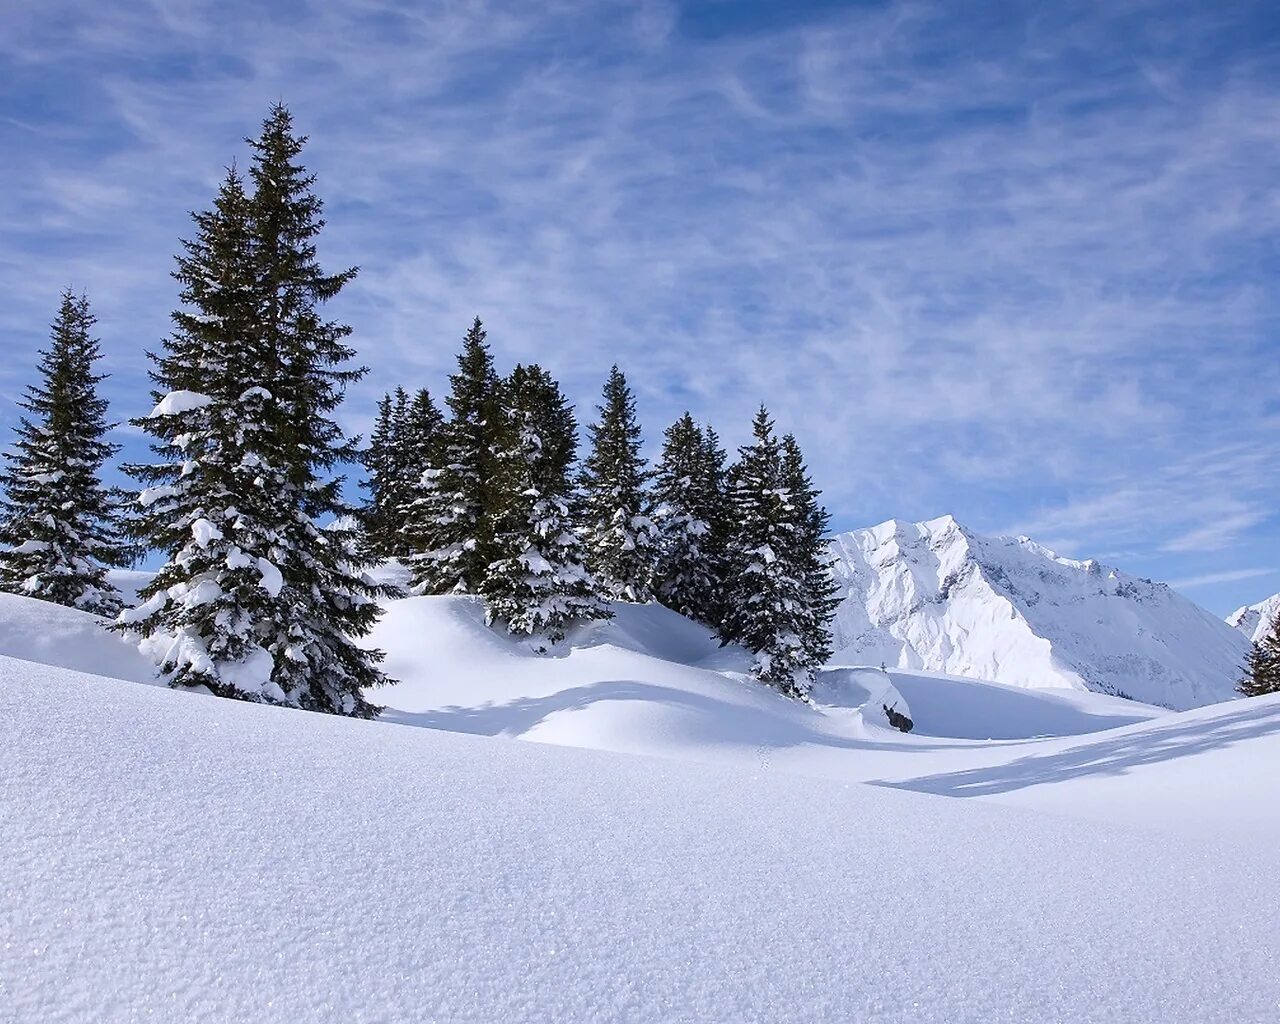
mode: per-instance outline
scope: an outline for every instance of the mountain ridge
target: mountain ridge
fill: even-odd
[[[841,533],[832,539],[833,571],[844,592],[834,623],[836,663],[873,663],[987,679],[1018,686],[1087,689],[1181,709],[1230,699],[1246,645],[1241,633],[1162,583],[1132,575],[1093,559],[1069,559],[1027,537],[989,537],[976,533],[948,515],[916,523],[893,519],[868,528]]]

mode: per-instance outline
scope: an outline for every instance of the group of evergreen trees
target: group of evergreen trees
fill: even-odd
[[[825,553],[827,519],[793,436],[778,438],[765,409],[757,415],[753,439],[731,468],[714,430],[699,427],[688,413],[667,429],[657,469],[646,466],[633,394],[618,366],[612,367],[588,435],[588,453],[575,473],[578,441],[576,419],[557,383],[542,367],[518,365],[504,378],[495,370],[483,326],[477,318],[465,337],[446,403],[450,416],[442,420],[424,390],[411,406],[405,392],[384,396],[366,457],[370,501],[364,512],[368,547],[379,556],[406,560],[416,592],[482,596],[489,620],[544,647],[561,640],[571,624],[608,615],[608,601],[659,601],[754,652],[756,676],[795,696],[806,694],[814,672],[830,654],[829,624],[836,602]]]
[[[1244,674],[1237,686],[1238,692],[1245,696],[1259,696],[1272,693],[1280,693],[1280,612],[1278,612],[1267,629],[1254,643],[1246,659]]]
[[[152,437],[152,459],[123,467],[141,488],[129,499],[101,484],[101,469],[119,449],[107,440],[106,402],[97,396],[99,352],[87,299],[66,293],[1,481],[0,587],[115,618],[112,628],[137,636],[169,683],[238,698],[357,716],[377,713],[364,692],[382,682],[379,653],[357,645],[376,621],[377,599],[390,593],[363,572],[375,560],[403,558],[418,592],[470,594],[484,600],[488,620],[545,648],[560,641],[572,624],[610,615],[609,601],[660,601],[753,651],[758,677],[799,696],[828,653],[832,592],[823,553],[827,520],[793,437],[777,438],[764,410],[732,468],[714,432],[685,415],[668,429],[656,471],[646,466],[633,394],[616,365],[610,373],[581,464],[575,413],[552,375],[536,364],[498,374],[479,318],[467,334],[442,412],[426,389],[385,396],[367,449],[361,453],[333,418],[347,386],[364,375],[346,341],[351,329],[320,312],[357,271],[326,272],[318,263],[315,242],[324,222],[288,111],[277,104],[254,139],[247,177],[228,169],[210,208],[197,214],[174,270],[181,305],[160,351],[152,353],[153,409],[132,422]],[[126,610],[106,574],[144,550],[160,552],[164,563]],[[359,510],[343,504],[341,466],[358,459],[366,467],[369,502]]]

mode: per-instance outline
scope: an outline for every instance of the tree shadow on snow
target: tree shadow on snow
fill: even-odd
[[[1055,753],[1029,756],[1006,764],[945,773],[898,782],[876,781],[875,785],[955,797],[981,797],[1043,784],[1051,784],[1085,776],[1120,775],[1135,767],[1193,755],[1241,741],[1280,733],[1280,703],[1259,707],[1248,707],[1217,719],[1211,725],[1198,721],[1141,730],[1113,739],[1090,743]]]

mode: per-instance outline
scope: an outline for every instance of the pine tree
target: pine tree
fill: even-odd
[[[459,372],[450,377],[451,392],[446,401],[452,417],[440,428],[431,461],[433,465],[423,474],[422,492],[412,506],[410,529],[419,552],[412,557],[413,584],[418,593],[478,593],[492,558],[491,490],[495,466],[495,447],[500,426],[499,383],[486,341],[486,334],[478,316],[464,339],[463,349],[458,358]]]
[[[517,365],[502,388],[504,410],[492,491],[493,543],[494,561],[489,565],[480,589],[486,601],[488,621],[503,623],[511,633],[530,636],[541,650],[564,639],[566,628],[578,621],[606,617],[609,613],[597,595],[597,585],[583,564],[585,553],[570,514],[571,475],[577,445],[575,416],[556,383],[542,367]]]
[[[391,557],[391,535],[394,522],[395,490],[399,484],[399,468],[396,463],[398,426],[391,394],[387,392],[378,403],[374,426],[371,432],[369,446],[362,454],[361,461],[370,476],[362,483],[369,493],[369,499],[362,512],[362,522],[366,549],[372,558],[383,559]]]
[[[332,472],[339,464],[357,462],[359,438],[348,438],[333,417],[348,385],[364,377],[368,368],[349,365],[356,353],[345,341],[352,331],[347,324],[322,319],[319,309],[357,275],[355,267],[328,275],[318,264],[315,240],[323,227],[322,202],[312,189],[314,179],[298,160],[307,138],[294,135],[290,113],[278,103],[265,121],[259,139],[251,140],[253,193],[250,206],[259,311],[256,333],[261,352],[269,357],[267,390],[277,399],[268,406],[271,427],[287,459],[289,488],[283,506],[291,511],[280,528],[285,557],[278,629],[269,648],[275,658],[274,678],[291,702],[312,710],[368,717],[378,712],[361,691],[387,681],[377,666],[383,656],[354,642],[371,630],[379,614],[376,598],[386,593],[363,572],[364,560],[358,551],[359,530],[353,510],[342,501],[343,477]]]
[[[320,318],[318,307],[352,279],[354,269],[328,276],[316,261],[315,239],[324,224],[311,177],[298,161],[305,139],[296,137],[286,108],[275,106],[253,146],[253,194],[247,197],[233,171],[211,212],[196,216],[197,235],[177,264],[185,309],[174,314],[175,330],[156,360],[157,408],[140,424],[159,439],[160,464],[133,468],[138,479],[155,484],[142,493],[145,538],[170,556],[140,607],[122,616],[121,626],[144,634],[172,685],[205,685],[220,694],[366,718],[378,712],[361,691],[386,681],[376,666],[382,655],[356,645],[378,616],[376,598],[387,591],[363,574],[352,512],[341,500],[342,479],[333,469],[357,457],[358,438],[347,438],[332,417],[346,387],[366,371],[347,366],[354,353],[345,343],[350,327]]]
[[[839,587],[831,572],[828,531],[831,516],[818,500],[821,492],[814,487],[795,436],[788,434],[782,440],[782,477],[796,525],[793,548],[787,555],[803,582],[802,600],[803,608],[800,631],[805,654],[804,669],[811,673],[824,665],[832,655],[831,621],[840,602]]]
[[[730,504],[734,530],[729,552],[727,610],[721,629],[722,641],[739,643],[755,655],[753,672],[760,680],[773,684],[788,695],[805,697],[812,680],[811,656],[806,639],[807,610],[805,568],[795,564],[792,557],[798,546],[797,511],[788,492],[782,451],[766,409],[761,407],[753,423],[753,442],[739,449],[739,458],[730,471]]]
[[[1237,689],[1243,696],[1249,697],[1280,692],[1280,613],[1276,614],[1268,630],[1254,642],[1246,660],[1244,677],[1238,682]]]
[[[712,625],[718,625],[720,570],[715,549],[713,524],[723,518],[723,455],[687,412],[666,430],[661,460],[655,474],[655,517],[661,530],[662,544],[657,576],[657,595],[664,604],[685,616]]]
[[[431,469],[440,445],[444,418],[427,388],[420,388],[407,405],[402,425],[396,436],[396,446],[399,458],[397,471],[400,475],[395,501],[396,534],[393,546],[397,557],[404,557],[412,551],[411,539],[406,526],[413,504],[423,493],[422,481],[425,473]]]
[[[220,696],[283,704],[289,699],[273,678],[272,635],[284,558],[277,506],[287,487],[284,452],[268,424],[273,395],[254,380],[262,360],[255,332],[258,317],[249,204],[240,176],[232,168],[221,185],[212,210],[194,215],[196,238],[185,242],[174,273],[184,307],[172,315],[174,327],[162,354],[152,354],[155,409],[134,423],[154,437],[155,462],[125,467],[143,486],[132,526],[149,547],[167,553],[167,561],[139,593],[140,605],[121,614],[118,628],[138,635],[172,687],[203,687]]]
[[[610,598],[639,602],[652,600],[661,538],[652,517],[653,508],[649,485],[650,475],[640,454],[642,433],[636,419],[634,399],[623,375],[615,364],[604,387],[598,422],[589,428],[591,450],[585,462],[580,482],[581,494],[580,525],[586,542],[589,567]]]
[[[129,550],[120,533],[119,502],[100,480],[101,465],[119,449],[104,438],[109,426],[106,420],[107,402],[97,394],[97,386],[105,377],[92,370],[101,353],[91,331],[96,321],[84,296],[75,297],[69,290],[63,294],[48,350],[41,352],[40,384],[28,387],[20,406],[31,415],[20,418],[13,451],[5,453],[7,467],[0,477],[5,493],[0,506],[0,589],[74,607],[105,616],[114,616],[122,605],[117,592],[107,579],[107,567],[128,564]]]

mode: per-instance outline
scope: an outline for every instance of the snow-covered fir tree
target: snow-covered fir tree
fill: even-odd
[[[1254,643],[1246,659],[1244,676],[1237,685],[1238,693],[1248,697],[1280,692],[1280,613],[1277,613],[1270,626]]]
[[[828,531],[831,516],[819,501],[821,493],[814,485],[795,436],[787,433],[782,440],[782,478],[796,526],[791,550],[786,555],[803,581],[802,597],[803,613],[800,624],[800,633],[806,657],[806,666],[811,673],[826,663],[832,654],[831,624],[840,601],[838,584],[833,576]]]
[[[212,212],[196,216],[197,236],[177,262],[183,302],[164,353],[156,358],[157,408],[139,424],[158,438],[156,464],[133,468],[144,482],[145,538],[169,557],[138,608],[124,614],[121,626],[143,634],[173,685],[205,685],[220,694],[366,718],[377,712],[362,691],[386,681],[376,665],[382,656],[356,644],[375,622],[381,588],[363,573],[352,512],[341,500],[342,479],[332,469],[357,457],[356,444],[331,419],[346,386],[366,371],[347,366],[354,353],[345,343],[350,327],[321,317],[318,306],[336,295],[356,272],[324,273],[316,259],[315,238],[322,227],[321,204],[299,159],[305,140],[294,135],[288,110],[276,105],[253,145],[252,196],[231,173]]]
[[[172,315],[174,327],[163,352],[152,356],[155,407],[147,417],[133,421],[153,437],[157,461],[125,467],[144,485],[132,523],[142,541],[169,557],[139,594],[140,604],[122,614],[119,627],[140,635],[164,677],[172,686],[203,686],[218,695],[287,704],[285,693],[274,680],[270,645],[283,561],[276,503],[285,487],[284,455],[266,423],[271,395],[252,376],[261,359],[256,336],[257,310],[249,205],[241,179],[233,169],[223,180],[212,210],[194,215],[196,237],[185,242],[174,273],[184,307]]]
[[[446,400],[451,418],[438,429],[436,442],[431,447],[431,466],[423,473],[420,492],[411,507],[408,527],[416,551],[410,560],[414,590],[426,594],[478,593],[492,558],[492,485],[501,420],[498,380],[481,321],[478,316],[464,339],[462,352],[458,355],[458,372],[450,377],[451,391]]]
[[[411,549],[405,524],[414,503],[422,493],[424,474],[432,468],[434,458],[439,449],[444,418],[428,389],[419,388],[408,403],[401,428],[396,436],[401,476],[395,500],[395,536],[392,546],[398,558],[407,554]]]
[[[402,431],[407,395],[399,388],[395,402],[389,392],[379,401],[368,448],[362,453],[361,462],[370,475],[363,483],[369,494],[369,499],[361,514],[365,546],[371,557],[381,559],[390,558],[397,503],[397,490],[402,487],[403,467],[398,464],[399,447],[397,435]]]
[[[597,585],[584,565],[585,553],[569,512],[572,495],[571,469],[577,452],[575,415],[556,383],[542,367],[517,365],[502,386],[503,418],[493,489],[493,559],[480,586],[490,623],[502,623],[511,633],[529,636],[541,650],[559,642],[573,623],[609,615],[597,592]]]
[[[714,439],[714,432],[704,434],[688,412],[666,429],[661,459],[655,473],[655,518],[661,530],[661,549],[657,575],[657,594],[662,603],[685,616],[710,625],[718,625],[719,593],[721,574],[715,524],[724,519],[724,456]]]
[[[365,541],[371,556],[380,559],[407,557],[414,550],[407,524],[413,504],[422,493],[422,476],[430,467],[443,417],[426,388],[418,390],[412,399],[401,386],[393,394],[387,393],[379,402],[369,446],[361,457],[369,476],[364,483],[370,499],[362,511]]]
[[[95,323],[87,298],[66,291],[52,327],[51,345],[41,353],[39,384],[29,386],[19,405],[29,414],[20,418],[12,450],[5,453],[6,467],[0,478],[5,493],[0,503],[0,589],[78,608],[103,616],[114,616],[122,605],[118,594],[107,578],[107,568],[127,564],[130,550],[121,535],[118,500],[99,478],[103,463],[117,452],[119,447],[105,440],[107,402],[97,394],[97,385],[106,376],[93,372],[101,352],[91,332]]]
[[[641,431],[636,419],[634,398],[623,374],[615,364],[604,387],[598,422],[589,427],[590,449],[581,473],[579,524],[587,546],[588,565],[606,594],[611,598],[639,602],[652,600],[660,550],[660,534],[653,517],[653,501],[649,486],[650,475],[641,456]]]
[[[815,635],[811,566],[802,556],[806,530],[817,522],[788,489],[795,481],[767,411],[762,406],[753,423],[753,442],[739,449],[739,458],[730,471],[729,491],[733,531],[729,547],[726,580],[726,610],[721,629],[722,640],[741,644],[754,654],[754,675],[792,696],[805,697],[811,686],[821,640]]]

